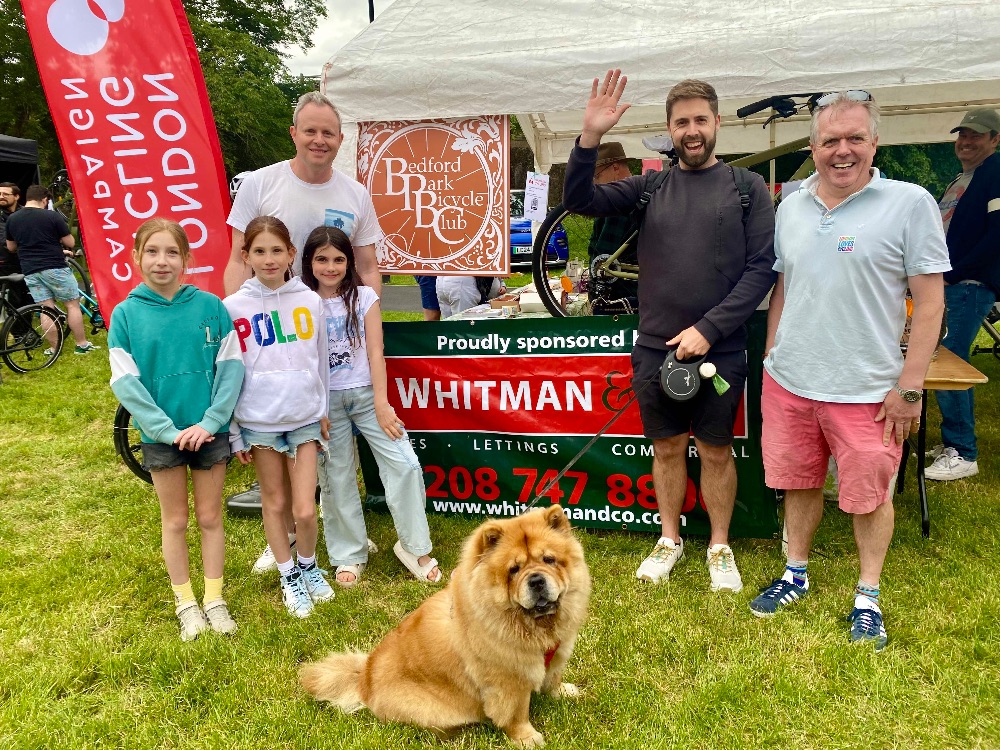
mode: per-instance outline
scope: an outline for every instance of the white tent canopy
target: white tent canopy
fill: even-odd
[[[692,76],[712,82],[719,94],[723,124],[718,147],[720,154],[756,151],[808,134],[808,118],[801,115],[762,129],[766,112],[743,121],[735,117],[736,108],[771,95],[863,88],[873,93],[883,110],[880,144],[944,142],[970,106],[1000,106],[1000,1],[985,0],[844,0],[826,9],[809,0],[746,0],[740,3],[689,3],[678,0],[623,0],[600,2],[571,0],[398,0],[324,66],[322,89],[337,103],[346,127],[345,157],[355,153],[353,122],[457,117],[481,114],[516,114],[543,171],[566,160],[582,123],[582,113],[593,78],[616,66],[630,77],[624,99],[634,104],[608,138],[622,141],[630,157],[653,156],[640,144],[644,136],[664,133],[664,99],[672,84]],[[353,159],[341,158],[337,167],[353,171]]]

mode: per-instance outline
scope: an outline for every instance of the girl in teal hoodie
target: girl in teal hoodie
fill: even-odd
[[[150,471],[161,511],[163,553],[172,588],[183,641],[192,640],[209,627],[217,632],[231,633],[237,629],[223,598],[224,535],[222,524],[222,488],[229,451],[228,428],[243,380],[244,365],[231,318],[218,297],[180,282],[190,258],[190,244],[180,224],[156,217],[142,224],[136,232],[133,258],[144,279],[113,312],[108,340],[112,374],[110,387],[123,406],[129,410],[141,434],[143,466]],[[194,596],[190,579],[186,532],[188,524],[188,466],[191,470],[195,512],[200,531],[205,584],[202,610]]]

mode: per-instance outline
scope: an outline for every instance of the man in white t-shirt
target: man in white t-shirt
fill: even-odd
[[[823,487],[831,452],[839,467],[839,506],[852,517],[861,573],[852,598],[850,640],[882,648],[888,643],[879,602],[880,576],[894,529],[892,494],[904,439],[918,427],[924,378],[937,341],[944,306],[943,273],[951,269],[936,201],[922,187],[883,178],[873,164],[878,138],[879,109],[867,92],[856,90],[820,96],[813,113],[810,143],[817,173],[783,201],[777,213],[774,245],[778,277],[769,306],[762,398],[762,452],[767,486],[785,490],[785,520],[788,538],[786,571],[749,604],[753,614],[766,618],[810,593],[807,561],[813,536],[823,515]],[[906,316],[905,291],[910,287],[913,305],[911,333],[905,362],[898,347]]]
[[[360,183],[334,170],[332,166],[344,138],[339,114],[331,100],[318,92],[308,92],[298,99],[290,132],[297,153],[292,159],[267,166],[248,174],[242,181],[227,222],[232,228],[232,252],[223,277],[226,294],[234,293],[249,276],[249,268],[242,260],[243,233],[250,220],[262,215],[274,216],[287,225],[297,251],[293,267],[295,272],[300,273],[301,252],[305,239],[312,230],[323,225],[339,228],[349,236],[355,249],[358,270],[365,284],[381,292],[381,279],[377,266],[375,247],[381,232],[370,195]]]

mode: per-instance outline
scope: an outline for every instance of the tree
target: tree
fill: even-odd
[[[222,148],[225,167],[232,174],[276,161],[289,153],[288,127],[293,103],[302,92],[316,87],[312,80],[289,76],[281,49],[295,46],[308,49],[319,18],[325,16],[325,2],[316,0],[183,0],[196,44]],[[64,166],[19,5],[15,0],[0,0],[0,102],[0,133],[38,140],[42,175],[49,175]]]
[[[35,60],[28,38],[19,4],[11,0],[0,0],[0,101],[3,105],[0,109],[0,133],[34,140],[38,142],[41,171],[43,178],[53,174],[63,161],[54,134],[54,129],[44,97]]]

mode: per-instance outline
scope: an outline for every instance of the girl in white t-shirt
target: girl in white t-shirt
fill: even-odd
[[[402,424],[388,400],[380,305],[375,290],[362,284],[356,268],[354,250],[347,235],[337,228],[322,226],[312,231],[304,244],[301,279],[324,299],[330,361],[329,450],[320,460],[319,473],[323,522],[330,563],[336,566],[336,583],[345,588],[354,587],[366,567],[369,547],[356,475],[352,423],[367,440],[375,457],[386,492],[386,499],[399,539],[393,548],[397,557],[418,580],[435,584],[444,578],[436,560],[429,555],[432,549],[426,515],[423,472]]]

